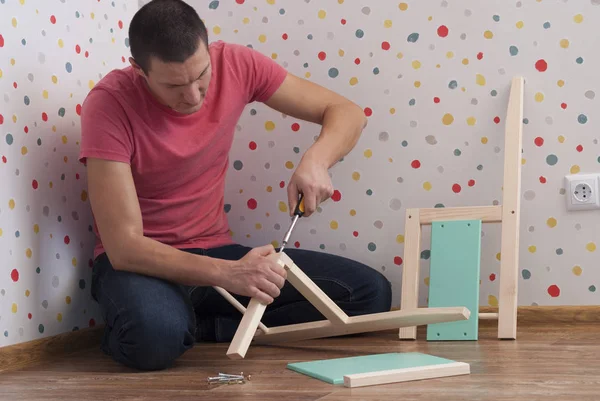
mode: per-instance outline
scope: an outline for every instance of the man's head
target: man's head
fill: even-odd
[[[205,25],[193,8],[181,0],[153,0],[140,8],[131,21],[129,29],[129,38],[131,53],[130,63],[146,81],[150,90],[161,103],[178,112],[189,114],[199,110],[208,90],[211,74],[210,56],[208,50],[208,35]]]

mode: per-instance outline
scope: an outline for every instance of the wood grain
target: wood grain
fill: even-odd
[[[62,358],[56,362],[0,374],[0,399],[13,401],[30,400],[86,401],[91,400],[145,400],[210,400],[221,401],[234,399],[276,401],[286,400],[327,401],[361,400],[418,401],[490,400],[499,401],[588,401],[597,400],[600,386],[600,345],[597,340],[600,335],[600,325],[583,323],[558,325],[550,324],[519,325],[517,341],[498,341],[495,324],[486,324],[481,327],[480,338],[478,342],[452,342],[398,341],[397,330],[350,337],[312,340],[289,346],[255,346],[251,356],[243,360],[229,360],[225,355],[227,344],[199,344],[180,358],[170,370],[154,372],[137,372],[118,365],[95,348]],[[286,363],[391,352],[421,352],[470,364],[471,373],[467,375],[355,388],[331,385],[287,369]],[[251,381],[235,385],[207,385],[206,378],[220,372],[252,374]],[[419,337],[424,337],[425,327],[419,327]],[[591,310],[578,316],[590,318]]]
[[[482,220],[483,223],[498,223],[502,221],[502,206],[476,206],[468,207],[463,207],[428,208],[419,208],[420,214],[419,218],[421,225],[431,225],[433,221],[437,221],[442,220],[446,221],[455,220]]]
[[[87,328],[72,332],[67,332],[59,335],[0,348],[0,374],[11,371],[17,371],[32,366],[51,363],[66,357],[70,354],[90,349],[97,349],[102,337],[103,325],[99,325],[93,328]],[[523,326],[581,325],[596,325],[600,328],[600,306],[519,306],[517,314],[518,324]],[[481,306],[480,313],[498,313],[498,307]],[[480,320],[480,328],[483,324],[487,328],[497,326],[497,320]],[[593,345],[598,343],[596,331],[593,331],[587,342]],[[569,344],[571,340],[563,339],[565,343]]]
[[[344,386],[353,388],[402,382],[429,379],[467,374],[471,373],[469,364],[462,362],[443,363],[442,364],[418,367],[407,368],[386,370],[364,373],[351,374],[343,376],[344,382]]]
[[[96,346],[100,343],[103,332],[103,326],[97,326],[93,328],[86,328],[40,339],[34,340],[0,348],[0,372],[22,369],[33,364],[39,364],[52,361],[56,358],[61,357]]]
[[[498,339],[516,339],[518,295],[519,256],[521,184],[523,113],[524,81],[523,77],[513,77],[511,85],[505,127],[503,184],[501,250],[499,298]]]
[[[249,302],[248,306],[241,320],[237,330],[231,342],[226,354],[230,359],[243,359],[245,356],[252,341],[253,336],[255,335],[260,322],[267,306],[253,297]]]
[[[420,214],[420,209],[407,209],[405,213],[405,235],[404,262],[402,274],[401,303],[401,310],[410,310],[418,307],[419,280],[420,274],[421,233]],[[415,340],[417,332],[416,326],[398,328],[399,339]]]

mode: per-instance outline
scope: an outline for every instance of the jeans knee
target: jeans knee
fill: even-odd
[[[162,314],[158,316],[153,313],[148,316],[139,316],[125,320],[119,327],[114,327],[109,346],[112,357],[116,360],[134,369],[148,371],[165,369],[171,366],[176,359],[193,346],[195,339],[195,324],[193,320],[176,314]]]
[[[373,269],[366,283],[367,287],[368,287],[366,291],[369,302],[369,312],[372,313],[386,312],[391,310],[392,296],[392,289],[390,281],[381,273]]]

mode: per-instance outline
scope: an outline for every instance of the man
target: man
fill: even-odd
[[[206,28],[193,8],[180,0],[153,0],[138,11],[130,23],[131,66],[107,74],[88,95],[82,107],[82,135],[80,160],[87,165],[89,194],[98,239],[94,251],[92,294],[101,307],[106,326],[101,348],[116,361],[136,369],[154,370],[167,368],[197,341],[231,341],[242,315],[212,288],[222,286],[246,305],[252,296],[269,305],[262,321],[271,326],[319,320],[324,317],[287,282],[285,270],[265,256],[276,252],[272,245],[252,248],[232,243],[224,209],[224,182],[229,163],[228,155],[236,124],[247,103],[262,102],[275,110],[323,126],[319,139],[307,150],[288,184],[289,207],[293,210],[302,192],[308,217],[333,193],[327,170],[354,147],[366,122],[362,110],[353,103],[317,85],[291,75],[272,60],[245,46],[217,42],[209,44]],[[391,304],[390,284],[380,273],[355,261],[315,251],[289,249],[285,252],[349,315],[389,311]]]

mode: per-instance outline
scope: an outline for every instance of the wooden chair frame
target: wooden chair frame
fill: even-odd
[[[356,334],[399,328],[399,337],[403,339],[416,339],[416,326],[470,319],[471,312],[465,307],[418,308],[418,297],[421,226],[437,220],[464,219],[480,219],[484,222],[502,222],[502,231],[499,314],[478,314],[481,319],[498,319],[498,338],[516,339],[517,284],[518,272],[522,133],[524,79],[516,76],[512,81],[506,121],[503,206],[491,206],[444,208],[410,209],[406,210],[405,245],[405,257],[400,310],[349,317],[282,251],[268,256],[286,269],[288,281],[312,304],[325,316],[325,320],[274,327],[268,327],[260,322],[267,307],[254,298],[249,301],[247,309],[224,289],[215,287],[218,292],[243,314],[241,321],[227,351],[229,359],[243,359],[251,343],[263,344]]]
[[[479,319],[498,319],[498,339],[516,339],[519,254],[521,171],[523,100],[524,81],[522,77],[514,77],[511,84],[505,128],[505,148],[503,187],[503,200],[501,206],[458,207],[444,208],[412,208],[406,210],[404,261],[400,310],[414,310],[418,305],[421,234],[421,226],[431,225],[433,221],[442,221],[466,219],[480,219],[484,223],[502,223],[499,304],[499,313],[479,313]],[[416,339],[416,327],[402,327],[399,331],[399,339]]]
[[[415,326],[469,319],[470,312],[466,307],[423,308],[411,310],[398,310],[350,317],[342,310],[291,260],[287,254],[280,252],[269,256],[279,264],[286,269],[288,281],[312,304],[324,315],[327,319],[312,322],[272,327],[267,327],[260,323],[267,306],[261,303],[254,298],[250,300],[247,308],[243,307],[234,297],[222,288],[215,287],[234,307],[244,314],[227,352],[227,356],[231,359],[243,359],[251,343],[262,344],[302,340],[394,329],[409,326]]]

